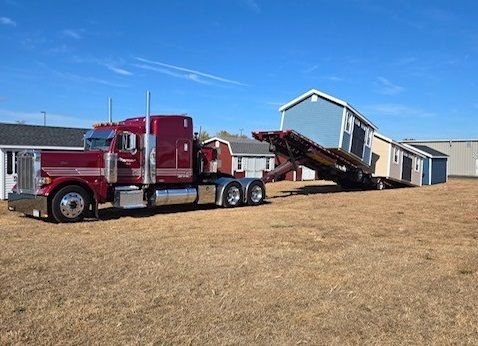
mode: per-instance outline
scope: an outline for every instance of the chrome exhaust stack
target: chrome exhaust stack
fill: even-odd
[[[146,91],[146,103],[145,124],[144,147],[144,169],[143,184],[148,185],[152,184],[156,182],[156,149],[155,151],[156,144],[155,137],[151,133],[151,118],[150,105],[151,95],[150,91]]]

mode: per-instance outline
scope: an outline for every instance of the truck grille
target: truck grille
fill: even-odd
[[[17,191],[21,193],[27,193],[34,194],[36,191],[36,186],[35,182],[37,174],[35,165],[36,157],[37,152],[30,151],[26,151],[18,154],[17,159]]]

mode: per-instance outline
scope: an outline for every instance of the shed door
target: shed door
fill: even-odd
[[[402,180],[408,181],[411,182],[412,170],[413,162],[412,158],[405,156],[403,156],[402,173]]]
[[[362,128],[360,124],[354,123],[354,127],[352,139],[351,152],[352,153],[361,158],[363,158],[363,153],[365,138],[365,129]]]

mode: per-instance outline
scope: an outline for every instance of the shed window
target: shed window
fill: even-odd
[[[346,116],[346,120],[345,131],[349,133],[351,132],[352,126],[352,122],[353,118],[351,113],[349,112],[347,112]]]
[[[394,160],[393,158],[394,163],[399,163],[399,156],[400,152],[398,148],[395,147],[394,150]]]
[[[415,159],[415,171],[418,171],[416,172],[420,171],[421,161],[421,159],[417,157]]]
[[[369,147],[371,147],[373,132],[370,128],[369,128],[367,132],[366,145]]]
[[[240,171],[243,169],[243,158],[241,157],[237,157],[237,170]]]
[[[6,156],[7,154],[7,174],[11,175],[12,174],[13,174],[15,170],[14,154],[15,153],[11,151],[7,151]]]
[[[272,166],[272,162],[273,158],[266,158],[266,170],[269,171],[270,171]]]

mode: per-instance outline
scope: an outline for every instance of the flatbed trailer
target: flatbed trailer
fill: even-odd
[[[324,147],[307,137],[293,130],[288,130],[284,131],[269,131],[253,132],[252,134],[255,139],[270,143],[270,151],[287,159],[287,160],[263,177],[264,184],[278,179],[287,173],[297,169],[300,165],[305,166],[313,170],[318,171],[321,178],[334,181],[346,189],[368,189],[373,188],[382,189],[393,185],[386,180],[373,177],[370,167],[352,161],[339,151],[333,151]]]

